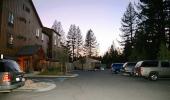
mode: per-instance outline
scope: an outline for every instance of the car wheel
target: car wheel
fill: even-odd
[[[155,81],[158,79],[158,74],[156,73],[151,73],[149,77],[150,80]]]

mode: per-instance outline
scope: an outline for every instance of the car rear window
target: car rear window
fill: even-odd
[[[168,62],[161,62],[161,67],[170,67],[170,63]]]
[[[2,62],[0,62],[0,72],[5,72],[4,63]]]
[[[136,63],[128,63],[127,66],[132,67],[136,65]]]
[[[135,68],[140,67],[141,67],[142,62],[141,61],[139,62],[135,65]]]
[[[21,71],[18,64],[15,62],[12,61],[8,62],[0,62],[0,72],[12,72],[10,71],[14,72],[12,71],[17,72],[21,72]]]
[[[158,61],[145,61],[142,63],[142,67],[157,67],[158,65]]]
[[[122,68],[123,64],[117,63],[115,63],[111,65],[113,66],[111,67],[116,68]]]

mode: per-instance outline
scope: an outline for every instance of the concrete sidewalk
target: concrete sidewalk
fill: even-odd
[[[55,88],[56,86],[57,85],[49,82],[35,82],[32,80],[28,78],[72,78],[80,76],[77,74],[73,74],[59,75],[39,75],[39,72],[32,72],[34,73],[25,74],[24,78],[25,77],[29,79],[27,81],[26,79],[25,85],[23,87],[13,90],[14,91],[24,91],[28,92],[26,91],[42,92],[51,90]]]

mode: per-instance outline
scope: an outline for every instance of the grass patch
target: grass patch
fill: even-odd
[[[63,75],[63,71],[62,73],[61,70],[58,66],[57,68],[55,67],[51,67],[47,69],[40,73],[39,75]]]

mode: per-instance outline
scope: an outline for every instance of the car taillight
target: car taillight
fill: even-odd
[[[143,68],[141,66],[140,71],[141,69],[141,74],[143,72]]]
[[[139,67],[139,74],[141,77],[143,70],[143,68],[141,67]]]
[[[3,76],[3,82],[7,82],[11,81],[11,75],[9,73],[5,73]]]

